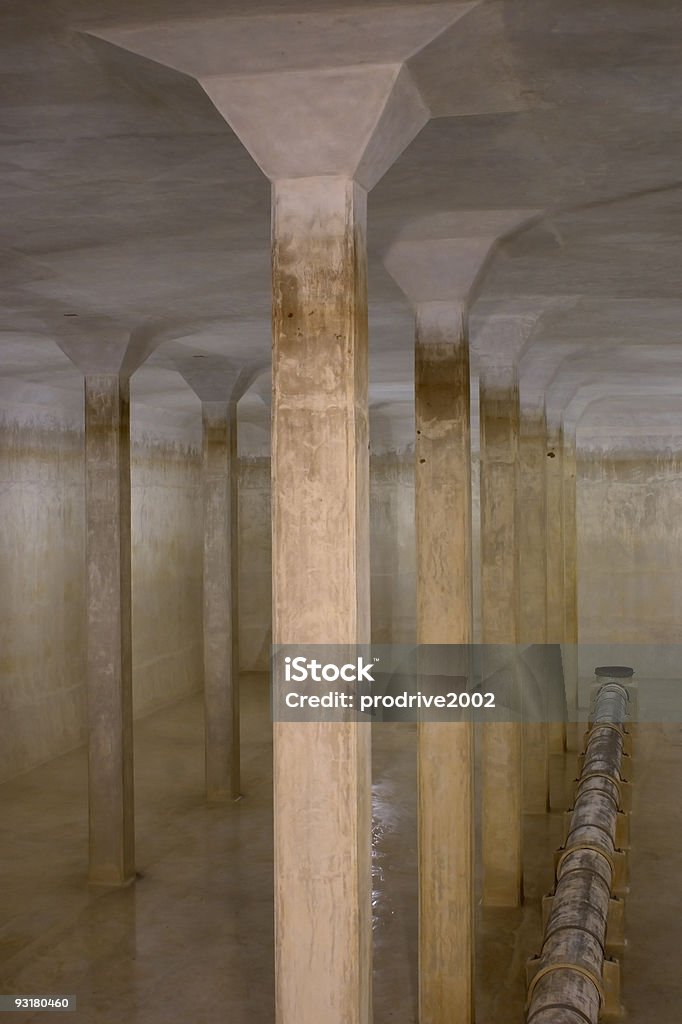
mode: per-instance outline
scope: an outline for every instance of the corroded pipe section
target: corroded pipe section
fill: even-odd
[[[529,986],[526,1024],[596,1024],[605,1000],[603,974],[608,911],[615,875],[616,823],[621,804],[620,792],[623,733],[629,696],[626,687],[612,680],[601,688],[596,699],[592,727],[588,739],[583,767],[578,784],[568,835],[557,865],[557,880],[551,912],[546,926],[541,955],[534,965],[536,969]]]

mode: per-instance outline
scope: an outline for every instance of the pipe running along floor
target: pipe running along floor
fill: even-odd
[[[84,882],[87,851],[86,750],[78,749],[0,786],[0,994],[76,994],[79,1008],[66,1018],[76,1024],[166,1024],[190,1020],[198,1024],[269,1024],[274,1021],[273,995],[271,737],[266,676],[248,675],[242,683],[244,801],[226,806],[207,806],[203,799],[202,702],[197,694],[136,722],[136,798],[138,883],[122,891],[90,892]],[[636,771],[630,894],[627,901],[628,943],[624,973],[626,1005],[633,1020],[645,1024],[674,1019],[682,993],[678,952],[682,937],[682,857],[677,820],[677,796],[682,788],[682,727],[641,726],[635,749]],[[373,746],[374,832],[373,876],[375,1024],[415,1023],[417,991],[415,726],[375,725]],[[561,838],[561,812],[525,818],[526,904],[519,910],[478,911],[477,1010],[481,1024],[520,1024],[524,1018],[524,963],[540,945],[540,897],[551,887],[552,855]],[[553,793],[557,803],[576,767],[575,751],[553,759]],[[43,1013],[16,1013],[7,1020],[44,1021]]]

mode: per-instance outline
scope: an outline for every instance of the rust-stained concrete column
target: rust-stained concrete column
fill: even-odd
[[[130,378],[160,341],[148,326],[128,332],[104,317],[85,314],[67,322],[55,341],[84,375],[86,570],[86,616],[87,638],[86,665],[88,733],[89,881],[93,885],[122,886],[135,880],[131,608],[131,495],[130,470]],[[96,346],[91,342],[96,331],[101,340]]]
[[[523,412],[520,419],[519,453],[518,541],[519,545],[519,639],[522,644],[544,644],[546,640],[546,603],[547,569],[545,489],[546,433],[546,416],[543,408]],[[546,720],[524,722],[524,811],[532,813],[545,812],[549,806],[549,727]]]
[[[481,595],[482,639],[484,644],[517,644],[519,633],[517,498],[519,414],[518,383],[515,368],[483,366],[480,382],[481,460]],[[482,728],[483,800],[482,845],[483,871],[483,903],[488,906],[517,906],[522,900],[522,802],[523,776],[523,725],[517,721],[484,723]]]
[[[405,223],[385,256],[385,265],[417,311],[415,380],[416,457],[417,640],[422,645],[469,644],[472,639],[470,384],[467,308],[497,238],[526,218],[523,210],[447,212]],[[466,1024],[474,1019],[473,980],[474,952],[473,903],[474,899],[473,726],[463,722],[421,722],[418,727],[419,882],[419,1018],[423,1024]]]
[[[429,119],[430,112],[404,62],[468,12],[469,4],[434,5],[322,13],[310,22],[294,13],[233,19],[227,16],[169,26],[167,21],[130,28],[104,28],[96,34],[195,77],[272,183],[273,309],[272,501],[273,523],[273,639],[276,644],[357,644],[370,640],[367,394],[367,319],[365,225],[366,194]],[[367,723],[275,723],[274,754],[276,1017],[279,1024],[368,1024],[371,1016],[371,858],[370,735]],[[390,41],[382,29],[391,23]]]
[[[565,426],[563,435],[562,495],[564,535],[563,564],[564,599],[563,659],[569,717],[579,706],[578,682],[578,647],[577,560],[577,520],[576,477],[577,461],[575,427]],[[572,735],[577,730],[571,729]]]
[[[239,558],[238,543],[238,454],[237,403],[262,367],[252,361],[241,365],[214,354],[197,354],[176,343],[169,352],[172,363],[202,402],[203,459],[202,466],[203,513],[203,646],[206,797],[210,802],[238,799],[240,795],[240,753],[238,599]]]
[[[215,801],[237,798],[240,794],[240,754],[237,604],[238,554],[237,493],[237,435],[236,402],[203,401],[202,406],[203,444],[202,480],[204,527],[203,576],[204,704],[205,726],[205,774],[207,799]]]
[[[417,576],[417,640],[419,644],[470,644],[472,631],[470,389],[466,311],[448,303],[431,303],[418,306],[415,360],[415,400],[416,428],[415,473]],[[473,725],[466,722],[421,722],[418,727],[419,852],[419,1020],[427,1024],[464,1024],[474,1017]]]
[[[129,379],[112,373],[94,373],[85,375],[85,422],[87,673],[89,805],[89,881],[95,885],[122,885],[134,880],[134,819],[131,614],[131,542],[129,393]]]
[[[273,588],[273,639],[275,644],[369,643],[369,556],[366,251],[365,247],[366,195],[363,188],[349,179],[331,177],[276,182],[273,191],[273,400],[272,440]],[[283,1021],[367,1023],[371,1016],[371,816],[370,725],[366,723],[288,723],[275,723],[275,922],[278,1014]]]
[[[519,637],[521,643],[545,644],[547,632],[546,609],[547,563],[545,491],[546,433],[546,422],[544,409],[521,414],[519,433],[519,525],[518,530],[519,552]]]
[[[547,541],[547,643],[558,644],[563,642],[565,625],[564,619],[565,601],[564,578],[564,514],[563,491],[563,433],[560,424],[548,424],[545,470]],[[566,730],[564,722],[550,722],[550,750],[555,753],[564,751],[566,743]]]

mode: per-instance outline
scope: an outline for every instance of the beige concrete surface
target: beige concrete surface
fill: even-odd
[[[201,523],[198,478],[199,402],[188,381],[228,365],[252,385],[239,404],[244,509],[251,518],[242,530],[242,665],[265,668],[270,639],[415,639],[413,316],[408,297],[468,302],[474,396],[489,355],[517,366],[521,413],[544,408],[550,433],[546,459],[547,641],[563,643],[571,700],[576,680],[569,642],[577,633],[611,658],[635,662],[646,698],[676,699],[677,652],[661,646],[681,635],[681,304],[682,222],[677,169],[682,159],[681,5],[671,0],[494,0],[436,3],[426,0],[192,0],[32,0],[6,0],[0,7],[0,199],[3,205],[0,289],[0,767],[13,829],[5,890],[34,908],[7,921],[17,983],[32,983],[31,970],[72,971],[112,1017],[208,1016],[233,993],[252,1018],[272,1011],[271,971],[277,972],[281,1024],[365,1024],[369,1015],[369,738],[358,728],[289,733],[275,753],[278,953],[263,973],[239,960],[246,933],[263,943],[273,890],[257,907],[240,901],[267,862],[249,860],[229,890],[200,842],[221,844],[187,789],[176,806],[192,824],[163,844],[173,790],[139,788],[138,798],[159,801],[139,834],[169,886],[145,905],[134,892],[85,897],[70,873],[64,922],[48,888],[75,849],[59,821],[86,835],[68,792],[83,781],[82,751],[49,760],[86,740],[86,613],[96,608],[101,692],[89,706],[112,813],[102,829],[117,828],[133,708],[142,731],[166,720],[177,745],[160,759],[169,784],[183,773],[181,717],[138,717],[197,689],[201,674]],[[86,595],[82,372],[130,376],[133,414],[132,542],[113,533],[90,565],[90,601]],[[499,1021],[521,1009],[520,951],[534,929],[530,904],[488,913],[480,956],[481,1012]],[[474,502],[474,636],[488,639],[485,602],[493,592],[502,614],[517,610],[516,540],[490,526],[489,468],[482,459],[482,531]],[[516,903],[520,870],[520,732],[502,725],[489,765],[487,806],[499,799],[489,850],[506,863],[510,834]],[[415,975],[392,950],[414,950],[417,917],[391,916],[379,894],[385,928],[376,944],[377,1011],[396,1021],[415,1013]],[[405,777],[381,816],[385,881],[407,869],[415,831]],[[637,919],[669,1003],[659,1004],[655,984],[634,997],[639,1013],[669,1017],[671,977],[665,951],[676,947],[668,892],[658,946],[651,914]],[[652,845],[640,874],[649,908],[656,905],[662,859],[673,865],[671,842],[651,820]],[[275,181],[275,433],[270,445],[272,204],[268,177]],[[671,794],[678,787],[676,739],[662,734],[651,745]],[[538,815],[526,863],[528,894],[537,883],[533,863],[556,816]],[[194,1001],[179,1005],[163,989],[183,966]],[[236,863],[268,817],[265,813],[228,847]],[[318,949],[295,949],[291,934],[306,932],[309,899]],[[411,765],[413,736],[393,734],[396,760]],[[111,507],[128,485],[111,473],[102,494]],[[471,414],[473,480],[479,464],[477,402]],[[182,907],[174,928],[152,926],[176,900]],[[578,680],[584,698],[595,662],[583,653]],[[233,943],[227,967],[217,946],[228,920]],[[320,202],[342,179],[347,205]],[[551,749],[562,759],[566,730],[551,729]],[[551,806],[566,801],[552,762]],[[36,786],[52,801],[29,817]],[[195,1012],[202,984],[215,1004]],[[135,908],[127,924],[108,909]],[[575,533],[572,489],[574,435],[576,464]],[[356,202],[371,187],[368,217]],[[654,786],[641,813],[659,805]],[[367,446],[379,467],[372,486]],[[323,765],[318,787],[310,763]],[[105,515],[93,532],[105,539]]]
[[[131,474],[130,469],[130,403],[129,380],[113,374],[85,374],[85,487],[86,669],[89,812],[89,881],[101,885],[125,885],[133,881],[135,875],[132,656]]]
[[[3,897],[0,918],[0,990],[6,993],[56,991],[78,995],[79,1005],[73,1024],[158,1024],[191,1019],[200,1024],[270,1024],[274,1019],[272,897],[271,734],[264,676],[243,676],[244,802],[208,807],[203,796],[202,704],[198,695],[152,713],[136,726],[137,860],[141,876],[132,888],[101,894],[86,887],[87,825],[84,747],[0,786],[2,804],[0,881]],[[647,1024],[673,1019],[681,993],[677,954],[680,931],[680,852],[672,822],[682,778],[682,749],[679,725],[640,731],[637,746],[637,782],[632,823],[631,882],[627,902],[627,948],[624,964],[624,995],[629,1017]],[[373,830],[374,1018],[377,1024],[415,1024],[417,1000],[416,730],[410,725],[380,725],[373,730]],[[477,1019],[483,1024],[523,1024],[523,966],[527,956],[537,952],[540,934],[540,898],[551,886],[553,850],[561,838],[561,813],[525,818],[526,900],[523,909],[478,909]],[[575,773],[575,754],[552,758],[552,782],[556,794]],[[22,1024],[44,1020],[41,1014],[14,1014],[10,1019]]]
[[[545,643],[547,635],[546,602],[547,582],[547,535],[545,493],[546,433],[546,417],[544,409],[521,416],[519,431],[519,491],[518,500],[519,638],[520,643]],[[549,722],[524,723],[523,743],[524,753],[524,811],[534,813],[545,813],[549,798]]]
[[[680,482],[680,458],[676,451],[636,453],[622,449],[610,452],[588,451],[580,458],[578,484],[579,556],[578,569],[580,636],[584,643],[642,644],[653,645],[678,642],[682,597],[680,586],[680,551],[677,534],[682,497]]]
[[[563,433],[556,424],[548,423],[546,444],[545,487],[547,562],[546,621],[548,643],[561,643],[564,639],[565,620],[564,554],[563,451]],[[549,748],[555,754],[566,747],[566,726],[562,723],[550,723]]]
[[[81,425],[71,417],[49,418],[43,407],[19,418],[15,409],[6,414],[1,430],[0,478],[3,490],[3,514],[0,518],[0,547],[4,582],[0,592],[0,625],[3,735],[0,747],[0,779],[9,778],[81,744],[85,737],[85,552],[84,441]],[[133,706],[136,717],[198,689],[201,684],[201,533],[200,456],[190,439],[162,438],[157,429],[153,439],[133,432],[131,493],[132,517]],[[245,584],[257,578],[255,565],[252,576],[247,569]]]
[[[665,0],[605,0],[598,9],[583,0],[544,5],[530,0],[460,3],[402,2],[346,5],[337,0],[195,0],[190,13],[184,0],[69,0],[46,9],[43,0],[3,4],[1,34],[7,76],[3,107],[8,141],[3,172],[5,274],[2,279],[3,398],[16,389],[45,387],[55,407],[78,396],[81,382],[64,354],[67,324],[84,323],[81,342],[93,360],[131,332],[147,361],[139,375],[139,398],[150,408],[190,413],[193,395],[179,387],[170,346],[178,341],[207,358],[270,358],[269,185],[244,142],[269,171],[279,158],[295,174],[308,155],[328,173],[334,153],[343,151],[345,174],[361,166],[369,181],[398,157],[373,191],[370,214],[372,298],[375,315],[373,381],[393,401],[410,380],[413,317],[382,267],[383,255],[408,221],[467,220],[469,240],[497,239],[472,317],[472,337],[512,307],[537,320],[523,363],[525,395],[546,391],[550,409],[561,418],[572,401],[635,400],[632,437],[645,431],[643,418],[679,392],[679,274],[680,220],[672,171],[680,158],[679,7]],[[512,231],[509,211],[532,213],[535,219]],[[246,125],[246,98],[264,129]],[[404,427],[412,416],[407,404],[394,417]],[[379,120],[381,145],[367,144]],[[350,53],[355,72],[342,81]],[[229,127],[207,93],[236,125]],[[303,128],[305,108],[318,117]]]
[[[200,689],[202,681],[201,618],[201,456],[197,446],[177,439],[147,443],[133,434],[131,461],[132,528],[133,695],[134,712],[137,717]]]
[[[83,462],[83,430],[58,420],[49,426],[35,410],[29,422],[18,423],[14,417],[2,418],[0,472],[4,509],[0,521],[0,542],[4,584],[0,589],[0,640],[2,652],[2,704],[3,738],[0,748],[0,779],[5,779],[85,742],[85,618]],[[26,543],[17,543],[17,537],[23,537]]]
[[[202,470],[203,522],[203,683],[205,718],[206,795],[209,800],[237,799],[240,794],[240,726],[239,703],[238,568],[239,551],[237,432],[236,403],[226,400],[222,402],[202,401],[203,453]]]
[[[10,411],[2,419],[0,473],[3,489],[3,515],[0,519],[0,545],[5,584],[0,592],[0,633],[3,655],[0,700],[7,729],[0,747],[0,779],[6,779],[77,746],[85,737],[83,429],[67,417],[47,419],[43,408],[19,418]],[[202,671],[201,599],[202,563],[200,438],[178,435],[177,427],[167,439],[156,429],[133,425],[131,460],[132,490],[133,705],[136,718],[201,687]],[[370,457],[371,520],[371,575],[374,641],[378,643],[412,643],[416,634],[413,453],[383,453]],[[240,659],[244,671],[267,669],[271,639],[271,575],[270,458],[241,456],[239,468],[240,591]],[[200,409],[196,407],[195,422],[200,432]]]
[[[240,546],[242,555],[239,561],[239,645],[241,666],[244,671],[267,671],[269,666],[272,625],[271,599],[272,587],[271,538],[271,494],[270,459],[263,457],[251,458],[241,457],[240,461],[238,485]]]
[[[271,746],[266,690],[261,679],[257,701],[247,695],[244,726],[248,744],[244,803],[220,805],[204,803],[203,714],[201,696],[192,697],[143,719],[136,727],[137,863],[139,876],[135,887],[99,895],[86,887],[87,835],[85,752],[81,748],[9,783],[3,788],[1,990],[67,989],[80,997],[74,1021],[166,1021],[173,1018],[209,1023],[224,1019],[273,1020]],[[35,799],[45,802],[41,811],[30,807]]]
[[[563,458],[564,450],[562,433],[550,425],[548,429],[546,456],[546,494],[545,498],[547,539],[547,643],[561,643],[564,639],[564,545]]]
[[[273,643],[278,644],[369,644],[370,636],[368,361],[366,254],[366,192],[349,178],[316,178],[275,182],[273,189],[273,350],[272,459]],[[275,903],[275,976],[277,1019],[283,1024],[369,1024],[371,1003],[370,804],[371,754],[369,724],[351,721],[277,722],[274,727]]]
[[[372,638],[374,643],[410,644],[414,642],[416,634],[416,556],[414,540],[415,504],[414,453],[385,453],[370,456],[370,543]]]
[[[481,431],[480,454],[481,524],[481,638],[483,645],[516,645],[519,639],[519,554],[518,545],[519,399],[518,382],[515,367],[508,367],[481,378],[479,400]],[[482,776],[483,798],[482,857],[484,866],[484,904],[495,907],[515,907],[523,900],[522,820],[523,790],[523,731],[520,696],[516,706],[509,706],[507,720],[482,725]],[[518,686],[514,686],[511,693],[518,693]]]
[[[417,643],[425,645],[469,645],[472,640],[471,468],[469,344],[465,311],[455,303],[417,306],[415,353],[415,531],[417,566]],[[474,933],[474,726],[467,722],[419,722],[417,729],[419,919],[419,1020],[427,1024],[465,1024],[474,1020]],[[428,647],[423,660],[429,665]]]

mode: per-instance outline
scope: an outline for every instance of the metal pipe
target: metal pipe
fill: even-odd
[[[604,1001],[603,968],[609,900],[613,889],[616,819],[620,806],[621,761],[623,752],[623,729],[627,714],[628,691],[622,684],[611,681],[601,687],[596,698],[592,728],[589,734],[568,835],[557,865],[557,879],[551,912],[545,929],[542,950],[528,991],[527,1024],[596,1024]]]

